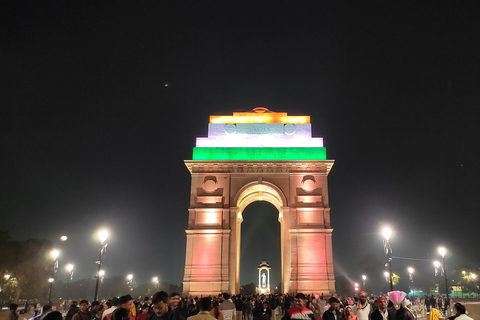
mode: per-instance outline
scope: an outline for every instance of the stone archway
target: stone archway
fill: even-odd
[[[268,201],[278,209],[281,232],[282,293],[301,292],[331,294],[335,292],[332,250],[332,230],[330,224],[327,177],[333,165],[334,160],[327,160],[322,138],[312,138],[309,117],[290,117],[283,113],[275,113],[259,107],[252,112],[235,114],[231,117],[211,117],[208,138],[197,138],[197,145],[194,149],[193,160],[184,161],[192,177],[186,252],[185,271],[183,286],[184,295],[218,294],[222,292],[239,293],[240,250],[242,213],[248,204],[257,201]]]

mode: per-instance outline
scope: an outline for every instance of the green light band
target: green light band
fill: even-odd
[[[268,148],[211,148],[193,147],[193,160],[326,160],[326,148],[304,147],[306,148],[280,148],[276,147]]]

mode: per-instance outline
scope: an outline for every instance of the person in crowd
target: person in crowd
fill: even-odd
[[[354,314],[353,307],[351,305],[347,305],[344,309],[344,319],[347,320],[358,320],[357,316]]]
[[[103,312],[105,308],[104,309],[104,305],[100,305],[95,315],[92,319],[93,320],[102,320],[102,318]]]
[[[211,308],[211,298],[207,297],[206,297],[199,299],[198,305],[199,313],[195,315],[189,317],[188,320],[216,320],[216,318],[212,316],[209,312]]]
[[[214,317],[215,319],[220,320],[224,320],[224,317],[222,312],[220,311],[219,306],[219,300],[218,298],[213,300],[213,306],[211,310],[210,311],[210,315]]]
[[[271,320],[272,316],[272,312],[269,306],[267,301],[265,301],[262,303],[262,307],[259,311],[260,318],[263,320]]]
[[[6,320],[18,320],[19,316],[17,312],[18,306],[18,304],[12,303],[9,306],[9,313],[7,317],[6,316]]]
[[[465,306],[460,303],[456,303],[454,306],[456,313],[458,316],[453,319],[458,320],[472,320],[474,319],[466,315],[466,310]]]
[[[39,319],[39,320],[43,320],[46,315],[53,311],[53,308],[51,304],[49,303],[47,303],[47,304],[43,306],[42,311],[42,313]]]
[[[118,304],[118,308],[122,308],[128,310],[129,312],[129,316],[130,320],[135,320],[135,311],[136,311],[133,303],[133,299],[131,295],[127,294],[129,295],[120,296]]]
[[[416,314],[415,314],[411,308],[412,307],[412,303],[406,298],[402,301],[400,309],[396,312],[395,318],[398,320],[417,320]]]
[[[271,312],[271,318],[272,320],[276,320],[276,310],[278,306],[278,299],[276,295],[274,295],[270,294],[268,300],[268,304],[270,308]]]
[[[150,315],[149,310],[150,309],[148,304],[143,304],[141,307],[141,313],[136,316],[136,320],[142,320]]]
[[[371,317],[370,316],[373,311],[373,309],[371,305],[367,300],[368,294],[364,291],[363,291],[359,294],[357,303],[353,310],[355,315],[357,316],[358,320],[367,320]]]
[[[72,301],[72,302],[69,306],[68,312],[67,313],[65,317],[65,320],[72,320],[74,314],[78,312],[77,305],[77,301]]]
[[[112,314],[111,320],[130,320],[131,315],[130,310],[127,309],[122,307],[120,307],[116,309],[115,310]]]
[[[73,320],[92,320],[90,312],[88,310],[88,301],[86,300],[81,300],[79,306],[79,311],[76,313],[74,315],[72,319]]]
[[[244,303],[240,294],[235,297],[234,303],[235,307],[235,315],[237,320],[241,320],[243,319],[244,307]]]
[[[392,310],[388,310],[387,308],[388,304],[387,300],[383,297],[380,297],[377,301],[377,309],[371,313],[371,320],[395,320],[395,316]]]
[[[111,303],[111,307],[107,309],[103,312],[102,319],[103,320],[109,320],[111,317],[113,312],[118,308],[119,300],[117,297],[113,297],[111,300],[110,305]]]
[[[242,320],[240,319],[236,319],[235,306],[228,293],[223,293],[222,297],[223,299],[219,306],[220,311],[223,313],[224,320]]]
[[[251,297],[247,297],[245,300],[244,305],[244,309],[245,319],[243,320],[252,320],[253,314],[253,306],[252,299]]]
[[[168,302],[171,309],[173,310],[177,309],[181,301],[181,296],[177,293],[173,293],[171,294],[170,294]]]
[[[44,320],[62,320],[63,318],[61,312],[57,311],[53,311],[44,317]]]
[[[322,316],[323,320],[338,320],[343,319],[343,313],[340,309],[340,301],[339,299],[335,297],[331,297],[328,301],[329,301],[330,307],[327,311],[324,312]]]
[[[167,293],[163,291],[159,291],[153,296],[152,301],[152,306],[155,313],[144,319],[148,320],[186,320],[178,313],[176,313],[170,308],[168,303],[169,297]]]
[[[98,301],[93,301],[90,306],[89,309],[90,314],[92,319],[96,318],[96,314],[100,306],[100,302]]]
[[[293,304],[291,308],[286,311],[284,317],[283,315],[282,320],[304,319],[315,320],[315,318],[312,310],[306,308],[307,298],[303,293],[297,293],[293,301]]]

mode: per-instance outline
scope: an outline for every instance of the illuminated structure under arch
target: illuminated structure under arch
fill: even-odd
[[[322,138],[311,138],[310,116],[291,117],[284,113],[271,112],[265,108],[255,108],[252,112],[236,113],[232,116],[211,116],[207,138],[198,138],[192,160],[184,161],[192,176],[186,254],[185,272],[183,286],[183,295],[215,295],[222,292],[239,293],[240,257],[242,213],[249,204],[256,201],[268,201],[276,207],[279,213],[281,240],[281,272],[282,292],[303,292],[329,295],[335,293],[332,250],[332,234],[328,196],[327,176],[333,166],[334,160],[327,160]]]

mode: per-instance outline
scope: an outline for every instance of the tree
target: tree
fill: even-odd
[[[9,287],[11,297],[14,297],[14,301],[18,301],[21,298],[29,299],[34,298],[46,297],[48,284],[48,279],[51,275],[53,264],[52,260],[48,258],[48,253],[52,246],[50,242],[46,240],[29,239],[25,241],[13,241],[7,231],[0,231],[0,255],[2,258],[0,262],[0,271],[3,275],[7,274],[11,275],[5,287]]]

